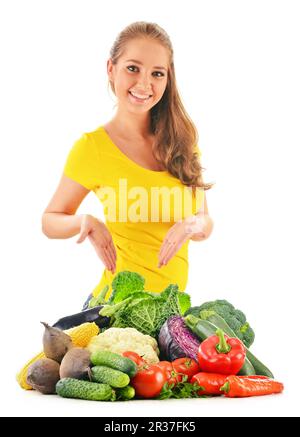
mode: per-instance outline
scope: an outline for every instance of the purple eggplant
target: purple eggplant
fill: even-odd
[[[103,304],[80,312],[72,315],[61,318],[52,326],[64,330],[69,329],[80,325],[87,322],[94,322],[101,328],[109,326],[110,322],[110,317],[100,316],[99,312],[103,308]]]
[[[186,325],[182,317],[175,315],[169,318],[163,325],[160,331],[158,339],[158,344],[160,352],[160,360],[165,360],[172,361],[178,358],[189,357],[197,361],[198,361],[198,356],[197,356],[200,343],[198,338]]]

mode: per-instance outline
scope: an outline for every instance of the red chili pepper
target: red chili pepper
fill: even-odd
[[[216,335],[211,336],[202,342],[199,347],[198,356],[198,361],[200,369],[205,372],[229,375],[234,375],[238,373],[242,367],[244,363],[246,355],[246,351],[242,341],[237,338],[229,338],[221,329],[217,329]]]
[[[199,390],[198,393],[200,395],[222,395],[221,390],[220,392],[220,387],[225,384],[227,376],[227,375],[222,374],[210,373],[200,372],[198,373],[192,377],[190,382],[193,383],[197,382],[200,386],[204,387],[205,390]]]
[[[219,390],[223,391],[226,397],[245,397],[266,395],[278,393],[282,392],[284,388],[283,384],[270,378],[251,377],[240,377],[232,375],[227,377],[224,385]]]
[[[199,372],[193,376],[190,382],[193,383],[197,382],[201,386],[205,388],[205,390],[199,390],[198,393],[200,395],[222,395],[221,387],[226,383],[228,376],[223,374]],[[261,380],[270,379],[266,376],[254,375],[239,376],[240,379]]]

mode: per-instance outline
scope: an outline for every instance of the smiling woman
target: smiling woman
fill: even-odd
[[[126,27],[118,36],[110,52],[110,57],[107,62],[107,68],[110,86],[117,98],[118,104],[117,115],[105,126],[108,133],[112,132],[117,136],[129,141],[139,140],[153,136],[153,140],[150,152],[157,162],[172,175],[180,180],[184,185],[201,187],[205,190],[210,189],[214,184],[205,184],[202,179],[202,169],[195,150],[198,139],[197,130],[187,113],[182,103],[176,86],[175,69],[173,57],[173,48],[169,37],[165,31],[155,23],[137,22]]]
[[[78,243],[82,242],[88,237],[106,268],[100,281],[93,291],[95,298],[105,286],[109,287],[107,298],[111,292],[111,285],[115,275],[124,270],[137,272],[145,278],[145,288],[154,292],[160,292],[171,283],[176,283],[181,291],[185,290],[188,277],[188,246],[190,238],[198,242],[209,235],[204,224],[197,234],[191,227],[192,220],[203,206],[205,198],[204,192],[213,186],[203,182],[197,131],[181,101],[176,83],[172,44],[166,32],[155,23],[135,22],[126,27],[118,36],[111,49],[107,65],[108,81],[117,99],[117,112],[111,120],[91,131],[81,135],[70,150],[64,167],[62,181],[46,212],[44,223],[45,233],[49,227],[46,223],[51,223],[51,238],[67,238],[79,232]],[[84,215],[77,223],[72,216],[83,198],[91,190],[97,195],[104,208],[105,223],[92,216]],[[207,206],[205,200],[205,212],[207,216]]]

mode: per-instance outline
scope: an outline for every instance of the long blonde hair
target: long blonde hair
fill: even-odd
[[[198,145],[199,136],[196,127],[187,113],[182,102],[177,88],[174,65],[172,44],[168,35],[158,24],[150,22],[139,21],[131,24],[124,28],[119,34],[114,42],[110,52],[111,61],[115,65],[122,54],[127,42],[133,39],[142,38],[149,38],[159,42],[168,50],[170,58],[168,72],[168,80],[165,92],[159,102],[150,110],[151,122],[150,130],[154,137],[153,152],[155,157],[163,166],[168,172],[177,178],[185,185],[193,187],[193,193],[195,187],[200,187],[205,190],[210,189],[215,183],[204,183],[202,177],[202,172],[204,169],[201,165],[195,146]],[[114,84],[109,79],[109,83],[114,94],[115,94]]]

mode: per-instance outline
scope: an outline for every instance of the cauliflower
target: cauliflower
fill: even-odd
[[[150,364],[154,364],[160,361],[158,357],[159,353],[158,345],[156,339],[148,335],[143,334],[134,328],[129,327],[125,328],[121,328],[111,327],[98,335],[93,337],[86,348],[92,353],[99,350],[108,350],[115,353],[121,354],[126,351],[133,351],[142,356],[144,360]]]

